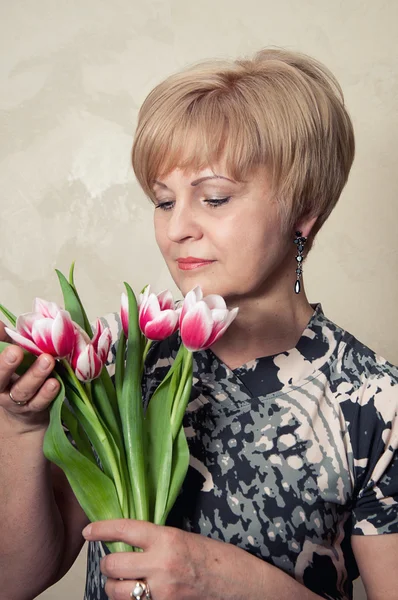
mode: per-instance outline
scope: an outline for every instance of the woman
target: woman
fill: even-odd
[[[193,394],[184,420],[191,453],[191,467],[166,528],[130,520],[94,523],[83,530],[90,543],[86,599],[144,597],[156,600],[241,599],[352,599],[352,581],[360,571],[370,600],[396,598],[398,546],[398,479],[397,440],[398,369],[325,317],[321,305],[307,302],[301,268],[316,235],[334,207],[347,180],[354,154],[353,130],[337,81],[323,66],[308,57],[283,50],[263,50],[251,60],[215,61],[195,66],[167,79],[153,90],[142,106],[133,151],[133,167],[141,186],[154,203],[156,239],[173,278],[183,295],[199,283],[205,293],[221,293],[230,307],[239,306],[238,316],[222,339],[195,357]],[[87,522],[61,473],[42,459],[40,448],[47,421],[46,409],[56,392],[50,389],[52,358],[41,374],[42,356],[21,380],[12,375],[21,359],[20,348],[14,348],[0,357],[1,446],[1,464],[3,520],[2,588],[12,600],[28,599],[61,577],[72,564],[82,544],[81,528]],[[146,401],[176,354],[176,337],[154,345],[148,357],[143,387]],[[102,557],[102,541],[121,540],[143,548],[143,552]],[[7,495],[7,483],[20,492],[17,503]],[[5,362],[13,352],[14,363]]]

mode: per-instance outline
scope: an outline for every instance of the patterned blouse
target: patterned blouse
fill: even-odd
[[[352,583],[359,573],[351,547],[350,536],[398,533],[398,369],[327,318],[320,304],[315,304],[313,314],[296,347],[288,351],[254,360],[234,370],[229,369],[210,350],[194,353],[194,383],[184,422],[191,455],[190,466],[182,491],[169,517],[167,524],[233,544],[284,571],[321,597],[331,600],[352,600]],[[154,344],[148,356],[143,387],[146,402],[171,365],[178,349],[179,341],[177,334],[164,342]],[[99,569],[99,559],[106,550],[103,544],[89,545],[85,600],[105,600],[104,582]]]

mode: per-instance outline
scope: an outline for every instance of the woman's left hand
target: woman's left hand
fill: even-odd
[[[82,531],[84,536],[88,541],[123,541],[133,546],[141,548],[144,552],[115,553],[108,555],[101,560],[101,571],[108,578],[105,590],[111,600],[128,600],[137,580],[147,580],[153,600],[233,600],[239,600],[243,597],[259,598],[263,582],[260,561],[245,551],[227,543],[216,541],[198,534],[190,533],[172,527],[155,525],[147,522],[125,519],[94,522]]]

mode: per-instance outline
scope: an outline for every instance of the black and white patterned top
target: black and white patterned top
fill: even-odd
[[[271,356],[256,359],[234,370],[229,369],[210,350],[194,353],[194,384],[184,423],[190,450],[190,467],[181,493],[168,520],[168,524],[233,544],[285,571],[321,597],[331,600],[347,600],[352,598],[352,582],[359,574],[350,543],[351,535],[398,533],[398,368],[379,356],[325,316],[320,304],[316,304],[311,319],[294,349]],[[149,354],[143,386],[144,398],[148,399],[172,363],[178,348],[178,334],[164,342],[154,344]],[[101,544],[89,544],[86,600],[106,600],[99,568],[99,558],[105,550]]]

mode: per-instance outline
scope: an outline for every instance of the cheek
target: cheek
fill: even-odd
[[[167,237],[164,225],[159,218],[156,218],[156,214],[155,212],[154,221],[154,227],[155,239],[158,246],[163,256],[166,258],[167,253],[168,241],[168,237]]]

